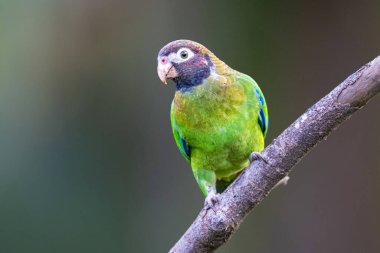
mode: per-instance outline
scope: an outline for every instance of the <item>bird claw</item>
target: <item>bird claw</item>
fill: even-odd
[[[219,203],[219,193],[210,192],[207,196],[204,203],[204,208],[207,210],[211,209],[215,212],[214,208],[217,203]]]
[[[249,159],[251,163],[256,160],[261,160],[266,163],[268,164],[268,161],[260,154],[262,153],[256,152],[252,152],[249,157]]]

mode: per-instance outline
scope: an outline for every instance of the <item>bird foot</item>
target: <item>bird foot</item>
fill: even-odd
[[[251,163],[256,160],[261,160],[266,163],[268,163],[268,161],[260,154],[262,153],[256,152],[252,152],[249,157],[249,159]]]
[[[211,209],[215,212],[214,208],[217,203],[219,203],[219,195],[221,194],[213,192],[209,192],[205,200],[204,204],[204,208],[207,210]]]

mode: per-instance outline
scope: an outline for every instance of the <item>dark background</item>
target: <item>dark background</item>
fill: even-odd
[[[260,84],[269,105],[270,125],[267,143],[279,134],[305,110],[362,65],[376,57],[380,51],[380,1],[118,1],[82,0],[60,1],[56,0],[0,1],[0,253],[42,252],[92,252],[167,252],[194,219],[203,204],[203,197],[194,180],[190,168],[175,146],[170,127],[169,111],[175,85],[162,86],[156,74],[156,59],[159,49],[172,40],[183,38],[195,40],[205,45],[230,66],[253,77]],[[326,141],[312,151],[293,171],[289,184],[274,191],[246,220],[230,242],[216,252],[380,252],[380,135],[380,98],[378,97],[356,114]]]

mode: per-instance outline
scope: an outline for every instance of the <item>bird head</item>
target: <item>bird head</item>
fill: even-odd
[[[216,65],[220,65],[220,60],[210,51],[202,45],[196,42],[188,40],[177,40],[169,43],[160,50],[157,58],[158,62],[157,71],[159,77],[164,84],[167,84],[167,79],[171,79],[176,83],[177,89],[188,88],[202,84],[203,80],[207,78],[216,71]]]

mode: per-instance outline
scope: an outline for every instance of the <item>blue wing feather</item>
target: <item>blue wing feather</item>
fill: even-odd
[[[181,137],[180,136],[181,148],[182,150],[183,148],[183,152],[184,152],[186,156],[190,158],[190,149],[188,145],[185,140]]]
[[[267,106],[263,94],[258,86],[259,85],[254,85],[254,88],[256,93],[259,100],[259,107],[260,109],[258,118],[258,122],[265,138],[268,130],[269,121],[267,111]]]

